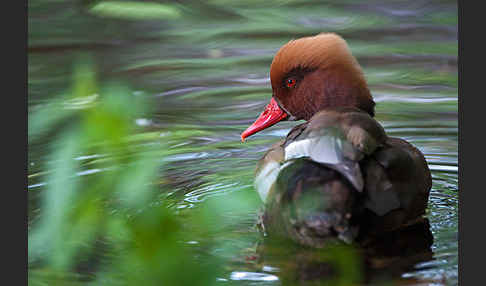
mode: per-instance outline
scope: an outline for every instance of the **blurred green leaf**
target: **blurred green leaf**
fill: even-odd
[[[166,19],[175,19],[180,17],[181,13],[178,8],[172,5],[152,2],[119,1],[100,1],[90,8],[91,13],[105,17],[110,17],[134,20],[143,20]]]
[[[76,172],[76,165],[73,159],[79,147],[78,134],[73,130],[53,144],[53,156],[51,164],[52,171],[49,175],[47,180],[49,187],[44,194],[43,199],[44,210],[40,221],[34,230],[29,233],[29,259],[38,259],[40,255],[46,255],[52,266],[59,270],[64,270],[71,265],[74,247],[69,247],[71,242],[65,240],[65,236],[70,233],[70,224],[71,215],[76,203],[79,180],[73,177]]]

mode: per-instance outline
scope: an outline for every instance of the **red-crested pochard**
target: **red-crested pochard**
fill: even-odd
[[[285,139],[273,145],[258,163],[256,173],[255,186],[265,205],[262,223],[268,235],[288,237],[301,244],[316,247],[323,247],[329,239],[361,243],[386,232],[396,230],[422,220],[427,204],[432,181],[430,172],[423,154],[416,148],[404,140],[387,136],[383,128],[374,118],[374,102],[360,66],[341,37],[332,33],[324,33],[316,36],[302,38],[288,42],[276,53],[270,69],[271,84],[273,92],[272,99],[260,116],[241,136],[242,140],[251,135],[284,120],[305,120],[306,122],[293,128]]]

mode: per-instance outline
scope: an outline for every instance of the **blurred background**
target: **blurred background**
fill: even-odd
[[[264,1],[244,0],[174,1],[28,0],[28,185],[29,285],[135,285],[294,285],[308,282],[308,276],[299,275],[296,255],[273,255],[272,259],[262,260],[259,253],[262,238],[255,224],[262,204],[252,186],[256,162],[270,145],[285,135],[297,123],[285,122],[261,132],[241,144],[239,135],[261,112],[271,96],[269,69],[274,53],[289,40],[322,32],[335,32],[344,37],[363,68],[376,103],[376,117],[390,135],[404,138],[419,148],[425,155],[433,175],[433,185],[427,214],[434,239],[432,256],[394,271],[384,269],[370,276],[361,266],[358,252],[352,249],[326,251],[326,258],[334,268],[309,282],[321,285],[358,285],[369,283],[384,285],[456,285],[458,278],[458,71],[457,1],[348,0],[324,1],[270,0]]]

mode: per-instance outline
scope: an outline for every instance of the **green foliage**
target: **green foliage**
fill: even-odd
[[[188,228],[196,229],[202,225],[219,220],[208,212],[203,215],[194,213],[189,226],[185,226],[163,200],[158,204],[151,204],[164,189],[156,184],[159,171],[163,167],[166,145],[163,140],[156,145],[144,144],[144,137],[136,127],[134,119],[146,112],[148,107],[143,98],[137,97],[127,88],[113,84],[98,87],[92,65],[86,59],[75,67],[73,86],[69,95],[37,110],[29,122],[29,142],[34,142],[60,125],[66,125],[57,131],[51,142],[46,187],[41,194],[40,216],[29,228],[29,281],[35,284],[51,283],[61,276],[74,283],[80,279],[73,278],[83,263],[91,264],[98,260],[104,262],[81,274],[81,278],[96,284],[120,284],[209,285],[214,283],[217,270],[216,259],[208,260],[201,264],[194,260],[194,251],[183,244]],[[98,159],[84,165],[79,157],[97,155]],[[180,269],[184,269],[185,275],[180,275]],[[196,237],[197,229],[190,233]]]

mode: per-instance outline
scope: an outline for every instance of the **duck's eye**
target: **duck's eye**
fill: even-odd
[[[296,80],[291,78],[290,78],[286,80],[286,86],[289,88],[291,88],[295,86],[296,82]]]

